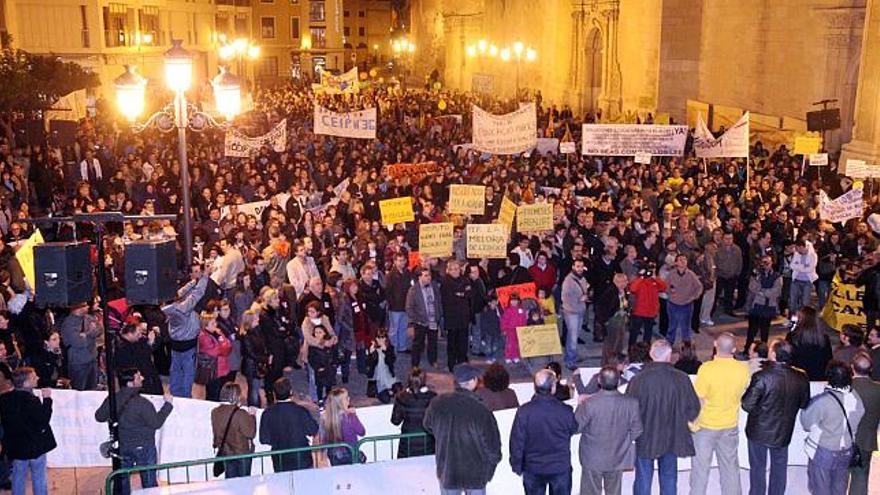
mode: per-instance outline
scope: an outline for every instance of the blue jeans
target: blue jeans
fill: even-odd
[[[831,284],[831,280],[817,280],[816,284],[816,288],[818,299],[818,309],[821,310],[824,306],[830,292]]]
[[[791,314],[795,314],[804,306],[810,303],[813,288],[813,284],[810,281],[794,280],[792,282],[789,303],[789,309]]]
[[[196,346],[188,351],[180,352],[171,350],[171,362],[169,374],[169,388],[172,395],[176,397],[181,397],[190,398],[195,375]]]
[[[813,495],[846,495],[849,478],[849,464],[852,453],[850,448],[834,451],[818,446],[813,458],[808,460],[808,490]]]
[[[663,455],[656,460],[659,468],[659,477],[660,495],[677,495],[677,458],[675,454],[670,452]],[[654,471],[654,459],[649,459],[636,457],[635,468],[635,477],[633,485],[633,495],[650,495]]]
[[[570,469],[562,473],[547,475],[536,474],[525,472],[522,474],[523,486],[524,484],[525,495],[547,495],[547,490],[549,487],[549,495],[570,495],[572,492],[572,472]]]
[[[748,440],[748,451],[750,471],[749,476],[750,480],[749,495],[784,495],[787,481],[788,446],[776,448],[768,447]],[[769,491],[766,470],[768,452],[770,460]]]
[[[153,465],[157,464],[157,452],[154,444],[142,445],[144,446],[120,448],[121,464],[123,468]],[[114,494],[119,495],[128,495],[130,492],[130,483],[128,475],[123,475],[119,477],[114,485]],[[145,488],[158,487],[156,471],[140,471],[141,486]]]
[[[564,353],[564,363],[569,368],[573,368],[577,366],[578,356],[578,337],[584,322],[585,313],[575,313],[563,312],[563,318],[567,329]]]
[[[680,330],[681,340],[691,340],[691,323],[693,307],[693,303],[682,305],[675,304],[668,301],[666,306],[668,315],[669,323],[667,338],[670,344],[674,344],[678,333]]]
[[[261,401],[259,392],[264,386],[264,378],[252,378],[248,380],[248,405],[255,407],[261,407]]]
[[[25,490],[27,471],[30,470],[32,481],[32,490],[34,495],[48,495],[47,480],[47,455],[44,454],[34,459],[24,460],[12,460],[12,495],[25,495]]]
[[[410,346],[407,331],[409,321],[406,312],[400,311],[388,311],[388,335],[391,343],[397,352],[409,350]]]
[[[470,343],[470,354],[480,354],[485,353],[485,338],[482,334],[481,329],[481,313],[476,313],[473,318],[475,320],[469,325]]]

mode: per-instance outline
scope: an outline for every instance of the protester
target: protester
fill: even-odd
[[[660,310],[660,294],[667,290],[667,285],[665,281],[654,275],[655,264],[650,263],[640,270],[638,276],[630,282],[629,289],[633,299],[629,333],[628,347],[633,346],[641,336],[644,343],[650,344],[653,334],[653,327]]]
[[[804,370],[811,381],[819,381],[824,380],[826,367],[833,357],[830,339],[826,333],[822,331],[816,310],[810,306],[805,306],[797,311],[797,324],[794,330],[788,334],[787,338],[793,346],[792,365]]]
[[[261,407],[265,404],[264,383],[270,363],[271,355],[267,352],[266,342],[259,328],[259,317],[254,309],[247,309],[240,317],[240,332],[242,344],[242,370],[248,386],[248,406]]]
[[[814,284],[818,277],[816,273],[817,261],[817,256],[812,244],[803,238],[795,242],[795,253],[791,262],[792,278],[791,291],[789,303],[789,311],[796,312],[809,303],[814,286]]]
[[[510,464],[514,473],[521,476],[526,495],[544,495],[548,493],[552,495],[570,495],[572,489],[571,446],[571,437],[577,433],[578,425],[571,407],[555,399],[557,380],[556,375],[550,370],[545,369],[537,372],[534,378],[535,396],[518,409],[510,432]]]
[[[689,341],[683,341],[680,348],[678,360],[675,363],[674,367],[679,370],[689,375],[697,375],[698,371],[703,363],[698,358],[693,343]]]
[[[53,414],[53,404],[50,387],[41,389],[38,396],[33,393],[38,381],[34,368],[24,367],[14,371],[12,378],[12,389],[0,391],[0,424],[3,430],[3,449],[7,458],[12,461],[12,495],[25,495],[27,475],[30,475],[33,495],[48,495],[47,468],[47,453],[55,449],[57,445],[50,422]]]
[[[431,271],[427,269],[420,269],[413,274],[417,281],[409,288],[406,299],[406,313],[414,328],[414,337],[412,347],[412,367],[418,367],[421,363],[421,355],[427,343],[427,359],[432,368],[437,368],[437,345],[440,323],[443,313],[439,286],[432,281]]]
[[[271,450],[283,450],[306,447],[310,445],[309,438],[317,434],[319,429],[318,423],[309,411],[302,406],[293,402],[290,381],[286,378],[278,378],[273,384],[275,403],[269,406],[263,413],[260,419],[259,432],[259,439],[260,443],[271,446]],[[280,454],[272,455],[273,471],[278,472],[307,469],[313,468],[312,454],[308,452]]]
[[[850,361],[853,372],[852,389],[862,401],[865,412],[858,424],[855,434],[855,442],[863,456],[860,465],[850,467],[850,495],[867,495],[870,476],[871,458],[878,445],[877,439],[878,423],[880,423],[880,384],[870,379],[873,363],[868,355],[862,353],[857,355]]]
[[[48,335],[42,347],[37,352],[33,353],[27,361],[35,370],[39,377],[38,388],[45,388],[53,387],[57,388],[64,388],[70,381],[64,377],[65,362],[64,364],[64,354],[61,348],[61,339],[60,334],[56,331],[52,331]]]
[[[153,347],[156,343],[157,333],[154,329],[146,332],[147,323],[141,323],[139,318],[133,318],[121,328],[115,356],[115,365],[120,369],[135,368],[140,372],[144,380],[141,392],[150,395],[163,395],[163,390],[161,381],[153,359]]]
[[[761,256],[760,265],[750,280],[748,297],[746,307],[748,314],[748,331],[744,349],[749,350],[757,335],[764,342],[768,342],[771,322],[779,313],[779,299],[782,291],[783,281],[781,276],[773,270],[773,260],[770,255]]]
[[[529,325],[527,320],[528,316],[526,311],[521,305],[521,300],[518,294],[514,293],[510,295],[507,308],[504,309],[500,321],[500,327],[505,343],[504,357],[507,364],[515,363],[519,363],[520,359],[520,353],[517,328]]]
[[[67,348],[67,366],[72,388],[79,391],[96,389],[98,377],[97,352],[96,340],[101,331],[97,318],[89,313],[88,304],[82,303],[71,308],[71,312],[63,321],[61,325],[61,332],[62,340]]]
[[[602,359],[603,364],[607,363],[610,358],[623,352],[629,328],[630,312],[629,294],[627,290],[628,281],[624,273],[615,273],[613,277],[613,283],[604,289],[602,293],[598,295],[595,306],[595,316],[597,323],[601,324],[604,329],[605,335],[603,344]]]
[[[353,449],[356,449],[359,437],[365,436],[366,432],[355,411],[350,405],[348,391],[343,388],[334,388],[328,394],[324,409],[319,419],[319,428],[317,438],[320,444],[346,443]],[[352,457],[352,450],[345,448],[339,447],[328,449],[324,452],[332,466],[351,464],[362,460],[355,461]],[[361,455],[358,451],[355,455]]]
[[[563,279],[561,292],[563,320],[567,330],[567,336],[565,341],[564,356],[565,365],[570,370],[576,369],[579,358],[577,347],[578,343],[578,337],[586,318],[587,304],[589,297],[589,284],[585,278],[585,262],[580,259],[575,259],[572,263],[571,272]]]
[[[225,383],[222,388],[219,395],[219,400],[224,403],[211,411],[211,421],[213,433],[213,446],[217,451],[217,456],[224,456],[253,453],[254,449],[253,441],[256,435],[256,420],[254,408],[245,409],[241,407],[242,391],[240,386],[235,383]],[[233,461],[224,461],[225,479],[250,476],[253,459],[247,458]]]
[[[856,325],[850,324],[844,324],[839,335],[840,344],[833,352],[833,359],[839,361],[850,364],[853,358],[858,354],[865,352],[863,345],[864,339],[864,333],[861,328]]]
[[[191,397],[195,374],[196,350],[201,327],[200,319],[196,307],[204,296],[207,288],[209,278],[202,275],[201,265],[195,264],[191,267],[191,280],[178,291],[178,299],[162,307],[162,311],[168,320],[168,331],[170,340],[171,358],[169,388],[172,395],[179,397]]]
[[[387,333],[381,329],[367,351],[366,364],[368,381],[367,388],[367,397],[378,397],[383,404],[390,403],[395,393],[400,387],[399,381],[395,376],[396,353],[394,348],[389,341]]]
[[[429,389],[426,383],[427,376],[420,368],[413,368],[410,372],[406,387],[394,397],[394,404],[392,409],[391,424],[400,425],[402,434],[417,433],[425,432],[423,421],[427,409],[437,394]],[[434,437],[427,433],[425,438],[413,438],[401,439],[398,444],[398,458],[402,458],[423,455],[432,455],[434,451]]]
[[[232,344],[218,327],[216,313],[208,312],[203,312],[200,318],[202,327],[198,337],[197,375],[203,374],[203,367],[207,367],[211,377],[204,383],[206,390],[206,400],[218,401],[221,388],[229,381],[228,376],[230,372],[228,357],[232,350]]]
[[[476,389],[476,394],[487,408],[491,411],[496,411],[506,409],[515,408],[519,406],[519,402],[516,393],[509,387],[510,383],[510,375],[503,365],[496,363],[488,366],[482,376],[482,386]]]

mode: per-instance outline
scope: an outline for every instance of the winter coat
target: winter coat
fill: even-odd
[[[125,451],[148,445],[155,445],[155,432],[162,427],[173,407],[170,403],[164,402],[159,411],[155,409],[152,402],[140,395],[140,390],[132,387],[122,387],[117,394],[116,401],[117,414],[119,425],[119,438],[120,450]],[[109,398],[105,398],[99,408],[95,413],[95,419],[99,422],[106,422],[110,420]]]
[[[579,443],[579,458],[582,466],[592,471],[603,472],[620,471],[632,468],[635,455],[634,443],[643,432],[638,399],[621,394],[618,390],[600,390],[578,405],[575,415],[578,423],[578,432],[582,434]]]
[[[423,422],[426,411],[430,404],[437,394],[426,387],[414,392],[407,389],[396,396],[392,410],[391,420],[392,424],[401,426],[401,433],[425,432]],[[408,441],[404,440],[399,442],[398,458],[410,457],[420,455],[433,455],[435,448],[433,435],[428,434],[427,438],[413,438]]]
[[[386,293],[389,311],[400,312],[405,311],[406,296],[409,289],[414,284],[414,279],[410,271],[405,268],[402,272],[393,267],[388,273],[386,280]]]
[[[518,474],[527,473],[541,475],[552,475],[571,471],[571,437],[577,433],[578,425],[571,407],[552,396],[536,394],[533,398],[518,409],[510,432],[510,464],[514,472]]]
[[[563,281],[561,289],[562,311],[565,313],[584,313],[586,310],[586,302],[582,300],[582,297],[589,294],[589,284],[584,276],[578,277],[573,271],[567,275]]]
[[[781,297],[783,281],[781,276],[777,273],[773,271],[768,272],[759,271],[751,277],[749,285],[749,291],[747,299],[746,306],[750,315],[771,318],[775,317],[779,312],[779,297]]]
[[[804,372],[787,364],[781,363],[772,363],[752,376],[751,381],[742,398],[742,407],[748,414],[745,431],[748,439],[753,442],[771,448],[787,447],[790,443],[798,411],[806,407],[810,399],[810,386],[808,378]]]
[[[3,444],[4,454],[11,460],[24,460],[35,459],[52,450],[57,446],[50,423],[53,402],[51,398],[40,399],[30,391],[22,390],[14,390],[0,395],[0,422],[4,431]]]
[[[228,357],[232,350],[232,342],[222,335],[222,331],[219,335],[212,334],[203,328],[199,336],[199,354],[210,356],[216,359],[216,376],[219,378],[227,375],[230,371]]]
[[[470,322],[471,317],[470,312],[470,302],[471,286],[470,282],[466,277],[462,276],[455,278],[447,275],[443,279],[440,286],[444,322],[447,330],[467,328]]]
[[[655,318],[659,312],[659,297],[661,292],[665,292],[667,288],[666,282],[659,278],[638,277],[630,282],[629,288],[634,300],[632,311],[632,316],[648,318]]]
[[[249,331],[242,340],[242,373],[250,380],[263,378],[268,368],[268,362],[269,356],[265,338],[259,328],[255,327]]]
[[[431,282],[434,299],[434,322],[428,322],[428,312],[425,303],[425,299],[423,295],[423,290],[419,283],[411,286],[407,294],[406,305],[406,309],[407,315],[411,323],[426,327],[430,327],[430,323],[434,323],[438,330],[443,314],[443,308],[441,298],[441,292],[438,284]]]

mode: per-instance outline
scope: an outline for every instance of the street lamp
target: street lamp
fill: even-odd
[[[184,252],[187,268],[192,262],[192,219],[186,135],[187,128],[200,133],[209,127],[226,127],[240,111],[240,86],[238,78],[229,73],[224,69],[213,81],[216,109],[228,120],[225,124],[216,121],[213,117],[199,110],[187,101],[185,94],[192,84],[193,56],[182,47],[182,40],[172,40],[172,47],[165,54],[165,70],[166,84],[175,94],[173,101],[151,116],[142,124],[135,123],[135,119],[142,113],[144,106],[146,81],[136,73],[133,67],[127,67],[126,72],[115,80],[117,103],[121,112],[131,122],[135,132],[141,132],[149,127],[154,126],[162,132],[177,130],[181,181],[181,192],[183,207]]]
[[[248,78],[246,72],[246,62],[256,60],[259,56],[261,51],[260,47],[249,40],[245,38],[237,38],[229,43],[223,36],[218,52],[219,57],[223,60],[230,61],[234,58],[238,59],[236,73],[247,82]]]

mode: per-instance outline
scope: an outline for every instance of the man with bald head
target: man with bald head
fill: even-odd
[[[695,423],[695,429],[693,436],[696,454],[693,459],[690,481],[692,495],[706,494],[713,454],[717,459],[720,481],[720,490],[711,492],[724,494],[741,494],[741,486],[737,451],[739,434],[738,419],[742,396],[749,384],[751,376],[747,364],[733,359],[736,348],[736,338],[729,332],[723,332],[715,338],[716,357],[711,361],[703,364],[698,371],[694,387],[702,405],[701,412]]]
[[[534,379],[535,394],[529,402],[520,406],[516,414],[511,431],[510,440],[510,463],[513,471],[522,477],[525,495],[546,495],[548,488],[550,495],[570,494],[572,490],[572,475],[570,445],[572,436],[577,433],[578,426],[572,408],[556,398],[555,394],[558,378],[552,370],[544,369],[536,373]]]

